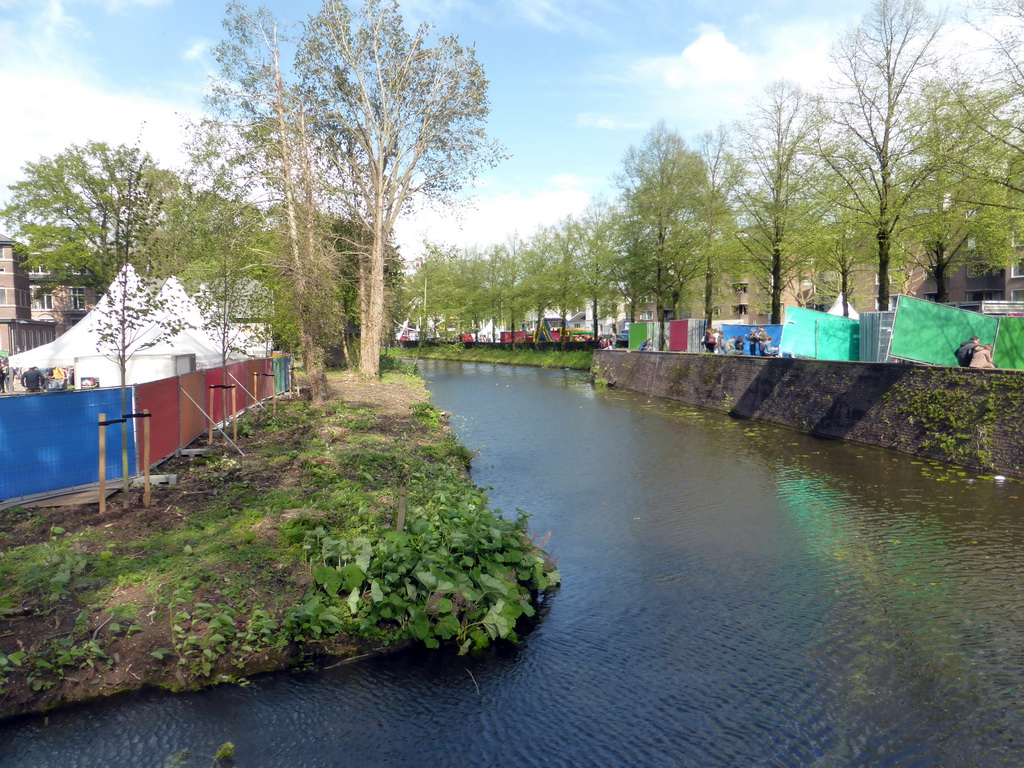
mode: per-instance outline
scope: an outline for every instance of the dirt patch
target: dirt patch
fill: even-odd
[[[359,430],[334,423],[315,426],[313,435],[308,425],[274,431],[270,447],[258,429],[250,436],[238,436],[239,454],[221,440],[202,458],[172,458],[157,471],[178,476],[177,486],[154,486],[151,505],[143,507],[141,490],[131,492],[127,509],[118,493],[110,498],[102,515],[97,504],[0,511],[0,582],[16,556],[33,545],[42,552],[30,567],[43,569],[42,588],[14,594],[0,586],[0,718],[150,685],[184,689],[284,667],[315,655],[355,656],[380,650],[382,641],[358,639],[342,633],[323,638],[311,635],[285,647],[262,649],[254,605],[271,619],[279,619],[311,586],[309,566],[275,559],[286,524],[298,520],[317,521],[342,512],[296,503],[248,521],[246,507],[271,496],[305,498],[318,461],[295,459],[313,438],[344,446],[356,430],[365,440],[438,442],[437,430],[425,430],[414,420],[414,405],[428,400],[421,384],[391,380],[364,381],[352,375],[334,374],[326,410],[343,404]],[[196,552],[196,558],[227,529],[263,559],[234,557],[230,549],[209,556],[186,580],[187,595],[156,588],[143,575],[169,553]],[[233,606],[235,645],[227,649],[216,642],[216,622],[224,620],[223,605]],[[345,473],[343,459],[319,461],[325,471]],[[57,667],[47,670],[29,662],[44,655]],[[190,641],[199,653],[186,659],[177,651]],[[206,669],[203,655],[209,647],[217,650]],[[234,509],[218,519],[211,510]],[[384,475],[375,481],[385,487],[392,479]],[[371,508],[361,514],[391,514]],[[251,643],[236,640],[248,631]],[[19,576],[29,567],[18,560]],[[313,407],[304,402],[289,407]],[[386,501],[386,489],[377,495]]]

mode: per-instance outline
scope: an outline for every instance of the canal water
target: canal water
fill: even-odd
[[[499,510],[529,512],[532,528],[558,560],[565,584],[545,601],[539,622],[517,647],[503,647],[478,658],[414,651],[321,671],[267,675],[247,685],[174,696],[149,692],[0,724],[0,766],[164,766],[167,757],[191,750],[180,765],[207,765],[218,744],[233,741],[239,766],[1013,766],[1024,765],[1024,485],[861,446],[816,440],[800,434],[618,390],[591,387],[584,375],[566,371],[421,362],[435,405],[452,413],[451,424],[465,445],[477,451],[472,474]]]

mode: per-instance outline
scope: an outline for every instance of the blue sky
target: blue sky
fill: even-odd
[[[490,135],[503,143],[511,158],[479,179],[473,191],[475,204],[457,216],[419,215],[398,230],[405,257],[413,260],[423,237],[462,246],[503,242],[512,231],[529,237],[538,227],[581,212],[594,195],[614,195],[610,179],[618,171],[623,156],[660,119],[692,141],[701,133],[741,118],[747,106],[773,79],[788,78],[813,88],[826,72],[828,47],[869,9],[872,0],[646,0],[642,3],[615,0],[409,0],[400,6],[409,22],[431,21],[440,33],[457,35],[463,43],[474,44],[490,82]],[[221,39],[225,4],[217,0],[0,0],[0,75],[5,110],[0,126],[0,200],[7,198],[7,186],[22,177],[22,165],[90,139],[139,144],[168,168],[182,163],[180,115],[200,111],[202,94],[215,65],[208,48]],[[320,0],[263,0],[282,22],[297,22],[320,9]]]

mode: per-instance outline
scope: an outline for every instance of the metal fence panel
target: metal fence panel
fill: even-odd
[[[686,319],[674,320],[669,322],[669,351],[673,351],[684,352],[689,350],[689,325],[690,321]]]
[[[180,432],[178,376],[135,385],[136,407],[139,413],[146,409],[150,410],[150,463],[154,464],[176,452],[180,446]],[[139,466],[142,466],[143,436],[142,422],[137,422]]]
[[[860,314],[860,362],[889,362],[889,352],[895,315],[895,311],[883,311],[881,312],[865,312]]]
[[[98,457],[99,414],[103,413],[108,420],[121,418],[120,389],[90,390],[4,397],[0,399],[0,488],[4,500],[19,498],[98,483]],[[122,478],[122,435],[121,424],[107,426],[106,476],[110,480]],[[128,421],[129,474],[135,474],[134,425]]]
[[[204,397],[206,393],[204,386],[204,371],[198,371],[178,377],[180,418],[181,430],[180,442],[181,446],[187,446],[197,437],[207,430],[208,422],[205,413]]]

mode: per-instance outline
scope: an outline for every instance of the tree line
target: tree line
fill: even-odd
[[[551,310],[564,315],[589,305],[596,319],[616,304],[633,318],[641,305],[654,304],[658,322],[687,313],[711,319],[722,298],[748,289],[752,308],[779,322],[785,292],[809,283],[822,295],[851,297],[854,276],[873,271],[881,308],[917,267],[935,279],[941,302],[950,272],[966,263],[981,271],[1018,262],[1016,234],[1024,182],[1021,54],[1024,11],[1016,0],[977,0],[972,11],[983,49],[957,51],[944,15],[927,12],[921,0],[877,0],[861,22],[835,42],[831,52],[833,76],[819,93],[778,81],[750,104],[745,118],[689,141],[661,121],[623,155],[613,200],[595,199],[583,213],[503,243],[465,250],[428,242],[416,272],[406,275],[392,235],[398,218],[419,202],[449,202],[476,174],[500,161],[503,149],[486,135],[487,79],[473,49],[425,24],[408,32],[395,0],[366,0],[354,11],[341,0],[326,0],[292,37],[269,12],[229,3],[223,42],[213,50],[220,69],[207,97],[206,116],[189,127],[187,169],[164,170],[141,148],[90,142],[28,164],[1,214],[31,266],[46,270],[55,282],[106,289],[126,263],[145,276],[177,274],[190,289],[204,285],[206,299],[224,321],[243,313],[231,302],[254,285],[244,315],[264,318],[282,344],[300,351],[315,400],[325,396],[324,350],[335,347],[366,376],[378,373],[380,349],[396,320],[419,318],[438,327],[475,327],[490,318],[509,328]]]
[[[189,127],[187,170],[162,169],[140,148],[89,142],[27,164],[0,216],[16,235],[27,267],[46,271],[54,284],[107,289],[126,264],[147,278],[175,274],[193,290],[199,287],[224,319],[241,313],[237,298],[245,293],[245,316],[265,320],[282,343],[300,352],[314,401],[326,397],[325,349],[337,348],[368,377],[378,373],[380,348],[391,319],[387,301],[402,266],[394,245],[394,223],[418,201],[446,201],[480,170],[498,161],[502,149],[485,134],[487,81],[472,49],[424,24],[408,32],[395,0],[367,0],[354,10],[341,0],[327,0],[292,36],[269,11],[230,2],[224,24],[225,38],[213,51],[220,68],[206,99],[206,116]],[[259,297],[242,288],[259,285]]]
[[[834,43],[830,55],[833,74],[818,93],[783,80],[771,84],[736,123],[707,132],[690,143],[662,121],[652,127],[639,145],[627,149],[615,179],[616,199],[593,201],[584,213],[485,249],[430,248],[416,272],[407,277],[402,305],[408,318],[470,329],[491,318],[511,329],[550,310],[563,316],[590,305],[594,321],[622,306],[632,319],[641,305],[654,304],[657,321],[689,314],[711,320],[722,300],[758,302],[750,308],[780,323],[786,291],[809,304],[853,296],[856,276],[875,274],[876,295],[858,298],[887,309],[892,293],[907,290],[911,276],[922,271],[937,284],[937,301],[947,301],[948,276],[962,265],[979,272],[1016,265],[1020,260],[1017,231],[1024,188],[1022,37],[1024,6],[1015,0],[982,0],[974,4],[972,27],[985,42],[981,50],[958,50],[945,14],[928,12],[921,0],[877,0],[861,22]]]

